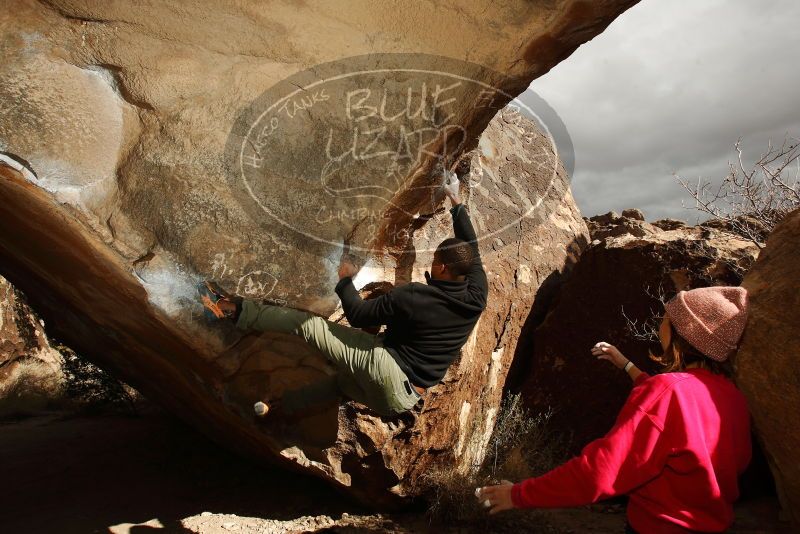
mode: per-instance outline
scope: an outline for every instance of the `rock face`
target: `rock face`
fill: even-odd
[[[756,246],[729,234],[695,227],[663,231],[638,219],[613,215],[591,218],[590,225],[592,244],[585,251],[561,290],[557,301],[540,327],[519,342],[520,358],[526,357],[528,368],[518,374],[525,377],[521,389],[528,405],[535,413],[554,408],[553,428],[571,437],[574,450],[607,433],[632,386],[627,376],[606,362],[596,360],[589,351],[598,340],[614,344],[640,368],[654,371],[654,363],[648,358],[648,350],[653,346],[645,334],[653,326],[657,326],[663,311],[662,299],[671,298],[677,291],[712,285],[738,285],[744,272],[752,263],[757,254]],[[626,317],[637,324],[633,329]]]
[[[568,193],[567,178],[551,143],[522,118],[493,116],[534,80],[602,30],[635,0],[478,2],[417,5],[353,1],[331,4],[244,1],[231,4],[190,1],[111,3],[86,0],[12,0],[1,13],[0,152],[23,173],[1,167],[0,271],[22,289],[60,338],[218,440],[246,453],[313,473],[374,504],[410,495],[414,478],[434,458],[449,457],[463,467],[479,461],[514,348],[513,340],[544,279],[562,270],[585,239],[585,228]],[[292,439],[260,426],[250,415],[253,399],[312,381],[330,371],[321,357],[293,338],[270,335],[256,337],[204,326],[194,299],[194,284],[205,277],[217,279],[228,289],[253,298],[269,298],[329,316],[337,305],[332,289],[343,237],[369,262],[357,283],[416,280],[430,261],[429,249],[450,230],[438,187],[439,171],[472,149],[470,204],[491,278],[492,300],[474,336],[443,385],[431,390],[423,413],[393,421],[377,419],[356,406],[299,423]]]
[[[414,491],[414,480],[433,462],[448,461],[465,470],[481,462],[518,337],[543,282],[571,266],[589,237],[572,199],[563,167],[557,164],[555,181],[545,190],[538,189],[536,176],[541,162],[533,157],[547,147],[546,139],[517,115],[500,114],[481,137],[482,148],[471,155],[470,179],[477,183],[479,171],[487,173],[486,181],[472,188],[467,201],[479,232],[492,237],[480,243],[491,287],[488,307],[460,358],[440,385],[428,390],[423,411],[391,419],[379,418],[352,402],[333,412],[298,421],[291,436],[275,435],[250,415],[253,400],[315,379],[330,371],[321,357],[296,338],[272,334],[257,336],[206,328],[197,320],[193,329],[157,310],[130,265],[53,198],[10,167],[0,165],[0,189],[7,202],[0,215],[15,231],[2,242],[3,264],[12,278],[29,284],[29,296],[55,331],[79,351],[119,374],[136,387],[224,443],[249,455],[276,460],[318,475],[370,502],[387,504]],[[451,231],[450,215],[441,207],[425,219],[398,260],[374,256],[358,276],[359,286],[390,279],[395,283],[420,279],[431,260],[431,247]],[[541,194],[550,209],[519,219],[516,225],[505,227],[503,214],[510,209],[498,188],[527,172],[534,178],[517,184],[519,194],[532,200]]]
[[[441,385],[428,390],[423,411],[391,419],[381,419],[352,402],[334,412],[299,421],[291,436],[274,434],[250,415],[252,400],[314,380],[331,371],[320,356],[294,337],[269,334],[258,336],[207,327],[197,318],[197,308],[170,315],[150,293],[145,265],[156,261],[155,254],[130,262],[83,222],[81,212],[63,203],[10,166],[0,165],[4,228],[0,251],[8,276],[22,284],[53,330],[79,351],[120,375],[147,395],[192,422],[218,440],[247,454],[277,461],[317,475],[370,502],[388,504],[413,493],[415,480],[433,462],[448,461],[465,470],[481,462],[519,334],[543,282],[567,269],[587,242],[588,234],[569,192],[566,174],[544,136],[516,112],[501,112],[481,136],[479,147],[465,159],[472,188],[463,192],[481,238],[480,244],[490,282],[489,306],[471,339]],[[450,215],[436,203],[430,213],[416,217],[408,239],[397,255],[374,253],[356,280],[359,285],[419,280],[430,263],[432,248],[451,231]],[[222,263],[206,275],[225,273],[230,267]],[[180,305],[180,286],[171,297]]]
[[[800,253],[797,248],[800,241],[800,210],[795,210],[767,238],[767,243],[754,266],[747,274],[742,284],[747,289],[750,308],[747,325],[735,362],[737,383],[747,398],[757,433],[770,463],[783,509],[796,525],[800,525],[800,463],[797,458],[797,452],[800,447],[800,367],[796,361],[800,350],[800,291],[797,284],[800,279]]]
[[[36,372],[39,377],[50,376],[57,382],[61,374],[61,354],[50,346],[42,325],[27,304],[23,296],[4,278],[0,277],[0,404],[7,397],[10,388],[20,379],[21,366],[33,364],[37,366]]]

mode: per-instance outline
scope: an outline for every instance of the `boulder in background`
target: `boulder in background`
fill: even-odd
[[[747,398],[756,431],[771,467],[783,510],[796,526],[800,526],[800,462],[798,458],[800,443],[800,321],[800,210],[795,210],[774,229],[754,266],[749,270],[742,283],[748,292],[749,308],[748,321],[740,347],[735,357],[736,381]]]

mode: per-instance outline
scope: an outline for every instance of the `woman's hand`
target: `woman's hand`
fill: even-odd
[[[513,509],[514,507],[511,496],[513,484],[509,481],[503,480],[500,485],[488,486],[476,489],[475,495],[481,505],[490,509],[489,514],[495,514],[502,511]]]
[[[618,368],[623,369],[629,360],[614,346],[606,342],[602,341],[594,346],[591,350],[591,353],[599,359],[610,361],[613,364]]]

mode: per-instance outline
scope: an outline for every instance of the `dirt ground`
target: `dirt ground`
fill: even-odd
[[[427,532],[479,532],[622,533],[625,518],[621,505],[605,505],[549,512],[516,512],[500,521],[488,521],[469,527],[454,528],[430,523],[422,509],[401,514],[378,514],[358,506],[315,479],[254,466],[211,443],[199,433],[155,409],[143,416],[47,414],[0,424],[0,533],[83,533],[144,534],[148,532],[210,533],[250,533],[317,532],[340,533],[386,532],[408,533]],[[739,504],[735,534],[790,532],[789,527],[778,522],[775,498],[759,498]]]

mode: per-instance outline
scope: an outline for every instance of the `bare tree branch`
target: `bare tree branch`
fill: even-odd
[[[770,140],[766,151],[750,168],[745,162],[740,138],[735,145],[736,163],[729,163],[729,172],[716,187],[709,181],[698,178],[696,186],[676,174],[676,179],[694,201],[694,206],[690,207],[725,223],[731,232],[751,241],[762,248],[768,234],[786,215],[800,206],[800,143],[797,138],[787,137],[779,148],[775,148]],[[796,166],[793,176],[789,170]]]
[[[639,341],[654,342],[658,340],[658,328],[649,320],[640,323],[635,319],[628,317],[624,310],[624,306],[621,306],[621,311],[626,323],[626,329],[631,337],[632,338]]]
[[[657,342],[659,338],[658,333],[664,310],[664,306],[669,299],[662,284],[660,284],[654,292],[649,285],[644,288],[645,294],[660,303],[657,310],[650,309],[650,315],[647,320],[640,322],[631,318],[625,313],[624,306],[621,306],[621,312],[626,324],[626,329],[631,337],[639,341],[652,342]]]

